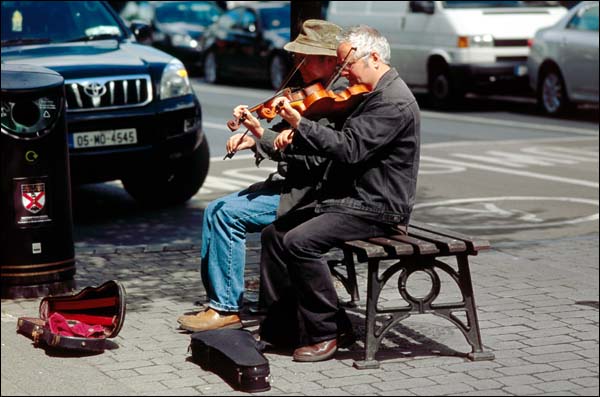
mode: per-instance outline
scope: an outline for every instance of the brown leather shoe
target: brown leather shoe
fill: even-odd
[[[195,317],[204,311],[206,310],[204,310],[199,312],[198,312],[194,314],[189,315],[182,315],[178,317],[177,321],[180,325],[184,320],[194,317]]]
[[[216,311],[210,308],[205,311],[191,316],[181,316],[180,327],[183,329],[194,332],[211,330],[223,328],[236,329],[242,328],[242,323],[238,314],[227,314],[223,315]]]
[[[327,360],[333,357],[333,356],[337,350],[337,339],[335,338],[330,340],[324,341],[313,345],[307,346],[302,347],[295,350],[293,354],[293,360],[300,362],[314,362]]]
[[[209,309],[209,306],[205,303],[196,302],[195,304],[199,306],[198,310],[194,312],[187,312],[190,313],[194,313],[192,314],[185,314],[178,317],[177,321],[180,325],[183,319],[199,315],[201,313]]]

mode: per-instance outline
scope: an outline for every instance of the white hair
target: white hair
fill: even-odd
[[[349,43],[352,47],[356,48],[356,58],[359,59],[365,57],[373,52],[378,53],[383,63],[390,65],[390,47],[387,39],[383,36],[375,29],[366,25],[356,25],[348,28],[341,32],[337,39],[341,43]]]

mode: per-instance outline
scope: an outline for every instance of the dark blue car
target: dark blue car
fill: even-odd
[[[290,55],[282,48],[290,39],[290,2],[262,2],[252,3],[234,8],[225,13],[205,32],[200,41],[200,49],[203,55],[203,65],[205,80],[210,83],[215,83],[228,80],[243,81],[257,81],[268,82],[272,88],[278,89],[290,69],[292,64]]]
[[[207,28],[216,21],[223,11],[215,2],[209,1],[163,1],[153,3],[154,11],[154,16],[152,20],[153,34],[152,45],[174,56],[180,60],[189,68],[191,73],[200,72],[201,62],[201,55],[199,45],[199,41]]]
[[[201,107],[193,91],[185,68],[181,62],[172,56],[149,46],[139,44],[131,32],[107,3],[95,1],[2,1],[1,6],[2,27],[1,58],[2,63],[38,65],[52,69],[64,76],[67,105],[68,136],[73,184],[121,179],[126,190],[140,203],[154,205],[167,205],[181,203],[192,197],[202,185],[208,172],[209,162],[209,149],[201,127]],[[2,109],[9,109],[10,105],[3,102]]]

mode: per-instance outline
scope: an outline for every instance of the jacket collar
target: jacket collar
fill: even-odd
[[[373,92],[378,92],[383,90],[392,83],[395,79],[399,78],[399,75],[396,69],[392,67],[381,77],[376,86]]]

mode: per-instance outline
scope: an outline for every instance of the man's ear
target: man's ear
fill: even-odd
[[[380,56],[377,52],[372,52],[370,55],[371,58],[375,69],[378,69],[381,64],[383,64],[383,63]]]

